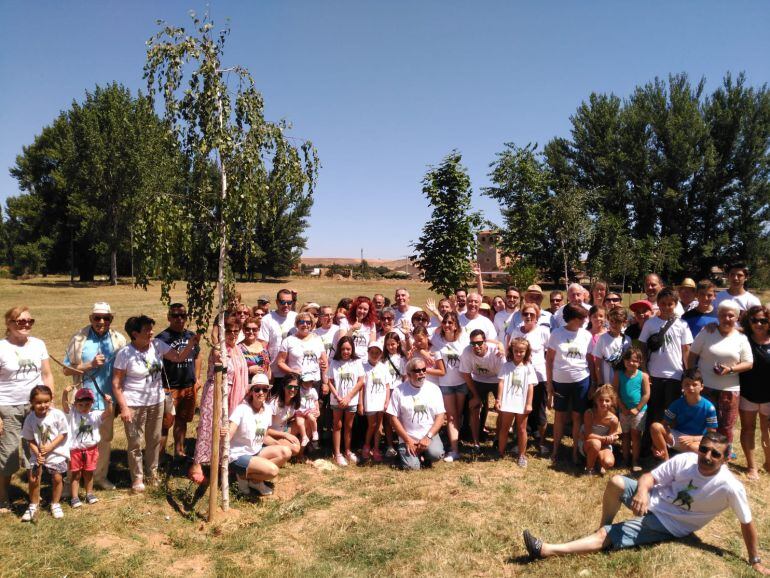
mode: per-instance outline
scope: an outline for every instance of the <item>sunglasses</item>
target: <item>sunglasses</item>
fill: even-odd
[[[620,298],[608,297],[607,296],[604,300],[608,302],[620,302],[621,300]]]
[[[770,321],[766,318],[751,318],[751,323],[753,323],[763,325],[767,325]]]
[[[480,347],[484,345],[484,341],[474,341],[470,342],[470,345],[475,348],[476,347]]]
[[[412,373],[417,374],[423,374],[427,372],[427,369],[425,368],[417,368],[413,369]]]
[[[298,320],[297,323],[298,326],[303,325],[311,325],[312,323],[312,321],[308,320]]]
[[[264,393],[268,392],[270,388],[268,387],[253,387],[252,386],[251,391],[255,393]]]
[[[707,455],[710,453],[714,459],[720,459],[723,457],[723,453],[716,450],[713,447],[701,444],[698,448],[698,452]]]
[[[174,318],[181,319],[185,319],[188,317],[187,313],[173,313],[169,314],[169,317]]]
[[[522,313],[522,317],[535,317],[535,313],[531,312],[524,312],[526,313]]]
[[[394,317],[387,316],[383,316],[382,318],[381,316],[381,321],[394,321]]]
[[[259,331],[259,328],[247,327],[243,329],[244,333],[254,333]]]
[[[103,315],[93,314],[92,317],[94,321],[105,321],[110,322],[114,319],[112,315]]]
[[[292,300],[278,300],[278,304],[281,305],[290,305],[294,303],[294,301]]]
[[[94,400],[90,398],[82,398],[78,399],[75,399],[75,403],[93,403]]]
[[[297,385],[287,385],[286,388],[288,390],[299,390],[301,386]]]
[[[227,334],[236,335],[238,334],[240,330],[236,328],[237,329],[226,329],[225,332]]]
[[[31,327],[35,324],[35,319],[31,318],[27,319],[18,319],[14,320],[14,322],[17,327],[22,327],[27,326]]]

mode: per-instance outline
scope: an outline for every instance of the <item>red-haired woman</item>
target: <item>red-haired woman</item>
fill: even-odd
[[[366,359],[368,355],[368,345],[376,341],[376,330],[377,314],[369,298],[365,296],[359,296],[352,303],[346,317],[341,320],[339,324],[340,328],[335,340],[335,344],[343,336],[350,336],[353,340],[357,357],[362,359]]]

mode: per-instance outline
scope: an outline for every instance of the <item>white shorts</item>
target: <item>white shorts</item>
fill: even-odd
[[[741,396],[739,402],[739,410],[742,411],[758,412],[765,416],[770,416],[770,402],[766,403],[756,403],[752,402]]]

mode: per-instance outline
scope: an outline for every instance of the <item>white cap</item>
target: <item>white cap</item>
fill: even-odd
[[[93,306],[91,314],[112,314],[111,308],[109,304],[105,302],[96,302]]]

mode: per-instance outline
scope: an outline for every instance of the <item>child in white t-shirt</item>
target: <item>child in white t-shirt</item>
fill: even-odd
[[[316,450],[319,438],[317,421],[320,415],[319,396],[318,391],[315,386],[315,380],[304,381],[300,377],[300,408],[294,413],[299,417],[304,418],[304,423],[306,436],[310,438],[310,442],[311,450]]]
[[[338,341],[333,358],[329,365],[330,404],[333,414],[332,444],[335,462],[338,466],[345,467],[350,462],[357,463],[358,459],[352,451],[352,430],[355,416],[358,409],[358,397],[364,383],[364,372],[362,363],[355,354],[355,345],[353,339],[349,336],[343,336]],[[345,456],[341,452],[341,447],[343,428],[344,432]]]
[[[70,447],[70,482],[71,498],[70,503],[72,508],[79,508],[82,504],[79,497],[79,486],[81,478],[86,492],[86,503],[90,505],[97,503],[98,499],[94,493],[93,478],[99,456],[98,445],[100,441],[100,435],[99,428],[102,423],[104,412],[112,412],[112,398],[108,395],[104,395],[105,410],[92,410],[94,402],[94,392],[87,388],[79,388],[75,395],[74,408],[68,404],[68,394],[74,388],[70,386],[64,389],[62,396],[62,408],[68,419]]]
[[[23,523],[32,521],[36,515],[40,499],[40,488],[43,466],[49,471],[52,479],[52,489],[51,512],[53,517],[57,519],[63,518],[63,512],[60,503],[63,487],[63,475],[68,469],[69,448],[68,443],[69,428],[65,414],[52,406],[52,391],[48,386],[40,385],[32,388],[30,395],[31,412],[25,418],[22,429],[22,438],[28,441],[31,453],[28,476],[30,503],[22,518]]]
[[[398,332],[392,331],[384,335],[383,340],[383,362],[390,374],[390,387],[391,391],[399,386],[403,381],[406,374],[406,366],[407,360],[404,354],[401,338]],[[398,454],[394,444],[394,433],[389,416],[385,415],[383,418],[383,427],[386,444],[386,449],[385,456],[389,458],[395,458]]]
[[[360,412],[367,416],[367,429],[362,454],[363,459],[371,458],[376,462],[382,462],[382,456],[379,450],[380,440],[380,429],[382,425],[384,413],[388,405],[391,388],[391,375],[386,365],[381,362],[382,351],[377,343],[368,345],[368,361],[364,364],[365,382],[363,394],[359,399]]]
[[[498,432],[498,449],[501,458],[505,456],[505,451],[508,439],[508,432],[515,419],[518,442],[518,466],[527,467],[526,449],[527,441],[526,427],[528,414],[532,411],[532,404],[534,389],[538,382],[536,373],[530,361],[531,355],[531,347],[528,340],[521,337],[510,339],[506,354],[507,360],[502,366],[499,373],[498,388],[498,393],[495,405],[501,416]]]

